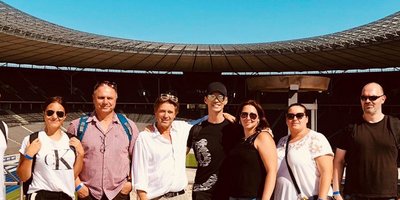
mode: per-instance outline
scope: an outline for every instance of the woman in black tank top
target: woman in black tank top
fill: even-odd
[[[269,125],[267,121],[262,107],[256,102],[251,100],[245,102],[239,107],[237,117],[239,126],[240,126],[243,137],[242,141],[238,142],[236,146],[231,151],[229,155],[230,176],[230,188],[229,192],[230,196],[230,200],[257,199],[270,199],[275,185],[277,170],[277,157],[276,148]]]

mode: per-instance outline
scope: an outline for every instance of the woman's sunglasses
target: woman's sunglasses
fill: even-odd
[[[240,117],[244,119],[245,119],[249,116],[251,120],[253,120],[257,119],[258,115],[254,113],[242,112],[241,111]]]
[[[297,113],[295,114],[291,113],[287,113],[286,116],[287,119],[292,120],[296,117],[296,118],[300,120],[301,119],[305,116],[305,113]]]
[[[48,117],[54,116],[53,115],[55,112],[58,118],[63,118],[65,116],[65,112],[61,111],[48,110],[47,109],[46,114]]]

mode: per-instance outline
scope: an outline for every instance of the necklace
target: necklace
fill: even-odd
[[[246,137],[245,135],[242,139],[245,141],[246,140],[253,135],[255,134],[252,134]]]

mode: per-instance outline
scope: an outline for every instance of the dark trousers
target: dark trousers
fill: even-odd
[[[31,194],[28,194],[26,199],[29,200],[72,200],[72,198],[66,194],[62,192],[57,192],[41,190],[36,192],[35,192]]]
[[[192,200],[210,200],[214,199],[211,197],[213,197],[212,193],[204,192],[192,192]]]
[[[395,197],[391,197],[377,198],[373,198],[359,197],[352,195],[345,195],[344,198],[344,200],[397,200],[397,198]]]
[[[120,192],[117,196],[116,196],[111,200],[130,200],[130,194],[125,195]],[[89,193],[89,196],[82,198],[78,198],[78,200],[110,200],[104,195],[100,198],[102,199],[97,199],[94,197]]]

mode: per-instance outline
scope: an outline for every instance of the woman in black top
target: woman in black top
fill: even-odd
[[[244,139],[232,149],[229,155],[229,165],[231,169],[230,174],[230,200],[259,199],[268,200],[270,199],[275,185],[277,170],[277,155],[276,148],[269,125],[262,108],[257,102],[250,100],[243,103],[239,108],[237,118]]]

